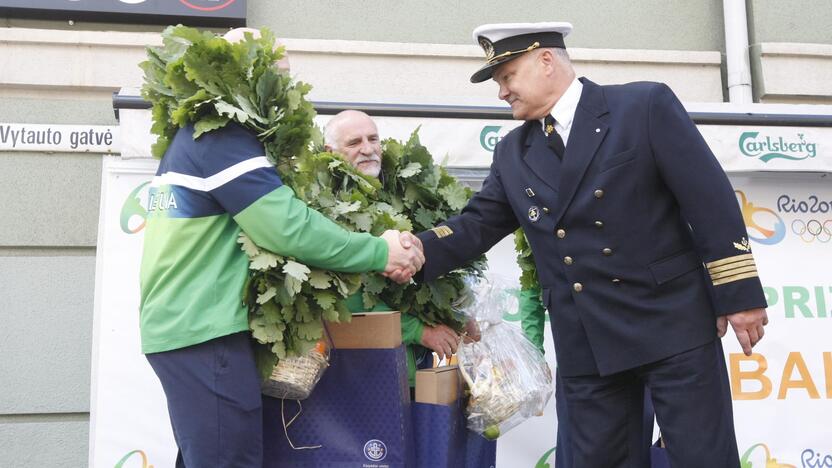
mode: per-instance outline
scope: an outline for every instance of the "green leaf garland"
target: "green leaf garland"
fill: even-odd
[[[254,131],[265,146],[267,156],[274,162],[300,154],[307,150],[310,141],[317,142],[322,139],[320,133],[312,123],[315,113],[313,106],[304,98],[311,88],[308,84],[294,81],[287,72],[276,68],[276,64],[284,55],[284,47],[274,49],[275,37],[269,30],[263,29],[258,39],[247,33],[242,41],[233,44],[214,34],[179,25],[166,28],[162,34],[163,46],[147,48],[148,60],[139,64],[144,72],[143,97],[152,103],[153,124],[151,130],[158,138],[151,150],[154,157],[161,158],[178,129],[190,123],[195,125],[194,138],[234,121]]]
[[[416,129],[406,143],[390,139],[383,141],[383,168],[381,180],[362,175],[339,155],[310,150],[321,145],[321,131],[313,125],[314,109],[305,97],[312,87],[296,81],[274,66],[283,55],[283,48],[274,50],[274,36],[266,29],[258,40],[247,34],[244,40],[233,45],[213,34],[178,25],[164,30],[162,48],[148,48],[148,60],[141,65],[146,75],[142,95],[152,103],[153,132],[158,138],[152,149],[154,157],[161,158],[178,129],[194,122],[194,139],[234,122],[256,133],[285,183],[294,190],[297,197],[346,229],[378,235],[389,229],[416,232],[426,230],[459,212],[473,192],[456,181],[445,169],[435,164],[428,150],[420,144]],[[238,241],[250,260],[250,277],[242,297],[248,307],[251,332],[260,345],[255,352],[262,376],[268,376],[279,359],[308,352],[323,335],[323,321],[350,321],[351,315],[345,300],[362,288],[364,306],[369,309],[382,301],[403,312],[414,314],[429,325],[443,323],[460,330],[463,322],[457,311],[469,297],[464,278],[471,275],[481,276],[486,263],[483,257],[428,284],[397,284],[377,274],[348,274],[312,268],[295,259],[261,249],[242,232]]]
[[[538,286],[538,277],[533,253],[524,232],[521,227],[514,232],[515,240],[515,250],[517,253],[517,263],[521,270],[520,281],[521,289],[527,290]]]

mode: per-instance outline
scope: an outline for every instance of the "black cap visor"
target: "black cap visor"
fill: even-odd
[[[480,42],[487,52],[487,63],[473,74],[470,79],[473,84],[485,81],[492,77],[494,69],[501,64],[519,57],[530,51],[540,48],[565,48],[562,34],[555,32],[545,32],[543,33],[532,33],[508,37],[492,44],[487,38],[481,37]]]
[[[487,64],[482,67],[473,74],[470,79],[471,83],[479,83],[487,80],[492,78],[493,72],[502,64],[520,57],[524,54],[518,54],[516,55],[508,56],[489,64]]]

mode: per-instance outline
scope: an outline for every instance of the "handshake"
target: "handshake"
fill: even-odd
[[[380,236],[388,243],[388,260],[383,275],[400,284],[408,283],[413,276],[421,269],[425,261],[422,244],[418,237],[410,232],[402,232],[394,230],[387,230]]]

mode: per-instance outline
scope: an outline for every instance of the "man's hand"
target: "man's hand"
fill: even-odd
[[[475,319],[469,318],[465,325],[464,330],[464,342],[467,343],[477,342],[480,341],[481,337],[479,326]]]
[[[440,360],[445,356],[449,357],[456,352],[459,341],[459,336],[449,327],[445,325],[438,325],[433,327],[425,324],[420,344],[438,354]]]
[[[423,246],[421,240],[413,234],[409,232],[401,232],[399,238],[401,245],[405,248],[417,248],[423,253]],[[404,269],[399,269],[389,273],[385,272],[384,275],[400,284],[404,284],[410,281],[415,272],[411,272]]]
[[[407,232],[401,232],[394,230],[388,230],[383,233],[381,237],[388,243],[388,262],[384,272],[384,275],[401,284],[408,282],[416,272],[420,270],[425,260],[422,250],[422,245],[419,239],[411,233]]]
[[[423,252],[424,249],[421,240],[417,236],[410,232],[400,232],[399,240],[402,247],[409,249],[409,248],[414,247]]]
[[[735,313],[725,316],[718,317],[717,322],[717,331],[720,338],[725,335],[727,328],[727,323],[730,322],[733,328],[745,355],[750,356],[752,353],[752,347],[758,343],[764,336],[764,326],[768,324],[768,319],[766,309],[762,308],[758,308]]]

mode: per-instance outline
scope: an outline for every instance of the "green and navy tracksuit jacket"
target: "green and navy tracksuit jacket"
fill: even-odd
[[[193,125],[180,129],[163,157],[151,185],[140,277],[141,289],[140,324],[143,353],[154,353],[177,349],[249,329],[246,306],[242,303],[242,293],[248,274],[249,259],[236,241],[243,231],[259,246],[279,254],[293,257],[310,266],[329,270],[349,272],[384,271],[388,253],[386,242],[369,234],[346,231],[296,198],[292,190],[284,185],[265,155],[264,147],[250,131],[232,123],[193,140]]]

